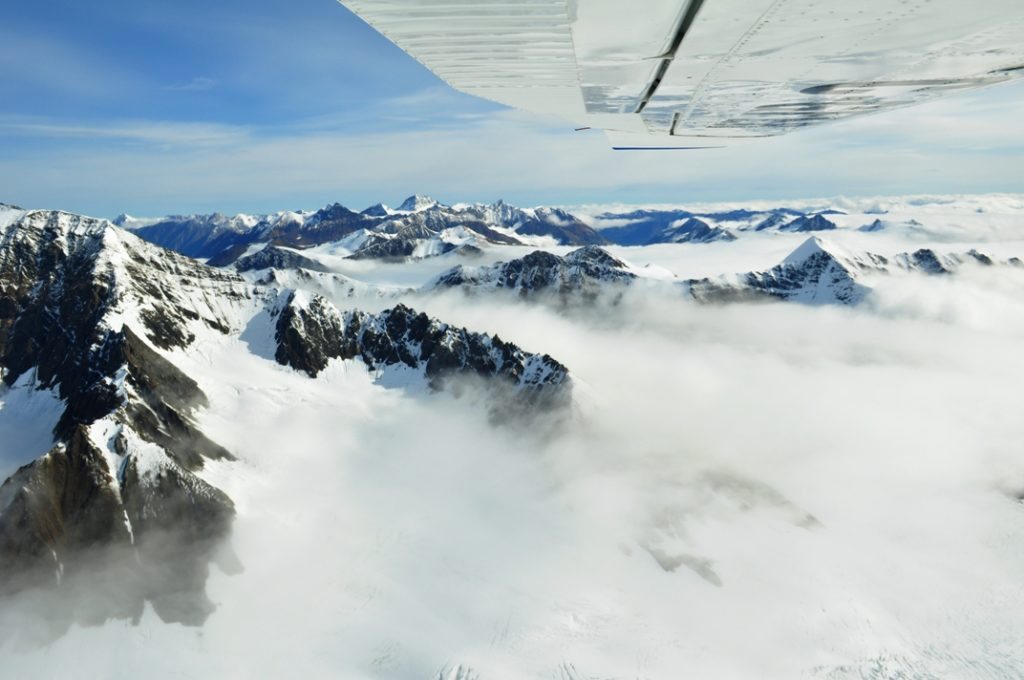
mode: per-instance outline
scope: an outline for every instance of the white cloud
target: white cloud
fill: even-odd
[[[78,206],[83,212],[186,211],[215,207],[227,211],[253,211],[317,205],[337,199],[357,205],[419,190],[453,200],[491,200],[502,197],[529,203],[570,203],[621,200],[670,202],[847,194],[957,193],[1020,190],[1019,172],[1024,133],[1016,123],[1020,85],[1008,85],[922,106],[717,150],[670,152],[612,152],[601,133],[572,133],[570,123],[544,120],[515,111],[479,111],[455,121],[437,115],[430,102],[439,94],[430,92],[379,108],[393,117],[408,112],[411,128],[394,119],[392,128],[374,131],[347,132],[349,114],[335,121],[323,117],[276,128],[132,121],[102,126],[17,122],[21,133],[124,138],[156,144],[156,148],[70,143],[49,151],[15,152],[0,160],[0,178],[11,202]]]

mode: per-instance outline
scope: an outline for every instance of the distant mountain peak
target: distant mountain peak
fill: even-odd
[[[374,217],[386,217],[392,214],[393,211],[385,204],[381,203],[377,203],[362,211],[363,215]]]
[[[414,194],[403,201],[398,208],[399,211],[412,212],[419,212],[439,205],[439,202],[429,196]]]
[[[779,231],[800,232],[835,230],[838,226],[824,215],[826,214],[843,214],[836,211],[825,211],[811,215],[805,215],[797,218],[779,228]]]

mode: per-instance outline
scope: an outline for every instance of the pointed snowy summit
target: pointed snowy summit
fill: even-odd
[[[399,211],[412,212],[420,212],[439,205],[439,202],[430,197],[416,194],[405,199],[398,208]]]
[[[803,264],[816,255],[823,255],[831,259],[844,259],[849,260],[853,258],[836,244],[816,236],[811,236],[790,253],[780,264],[794,266]]]

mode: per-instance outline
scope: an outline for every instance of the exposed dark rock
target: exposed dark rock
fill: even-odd
[[[440,389],[452,376],[469,376],[499,381],[517,390],[519,396],[532,400],[554,401],[564,398],[568,391],[569,379],[567,369],[549,356],[529,353],[497,337],[472,332],[445,324],[401,305],[375,315],[356,311],[341,313],[329,302],[321,297],[292,294],[280,312],[276,327],[277,361],[315,377],[333,359],[361,359],[366,365],[375,369],[402,366],[422,372],[433,388]]]
[[[5,576],[0,582],[0,588],[8,593],[29,585],[58,585],[62,571],[72,570],[76,557],[97,545],[111,546],[131,544],[131,536],[122,508],[113,471],[109,469],[105,456],[92,444],[83,426],[77,426],[64,443],[59,443],[45,456],[21,468],[0,487],[0,572]]]
[[[915,266],[926,273],[933,274],[947,274],[951,273],[951,269],[943,262],[933,250],[929,249],[919,249],[909,255],[909,261]]]
[[[289,366],[315,377],[326,367],[330,359],[342,357],[342,339],[344,335],[344,323],[336,308],[321,296],[312,296],[304,305],[297,302],[297,294],[293,293],[282,308],[277,319],[275,340],[277,344],[275,358],[278,363]]]

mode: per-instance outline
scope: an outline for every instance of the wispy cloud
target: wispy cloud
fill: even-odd
[[[199,92],[211,90],[218,85],[218,81],[212,78],[203,76],[198,76],[187,82],[164,86],[164,90],[182,92]]]
[[[104,124],[84,125],[44,121],[34,122],[0,120],[0,132],[40,137],[73,138],[103,142],[119,140],[159,145],[175,145],[185,148],[201,149],[211,146],[238,145],[250,137],[249,128],[211,123],[194,123],[167,121],[121,121]],[[110,147],[95,151],[101,154],[110,152]]]
[[[1023,191],[1019,172],[1024,133],[1015,123],[1020,86],[953,99],[722,149],[681,152],[613,152],[600,132],[572,133],[571,124],[487,105],[449,117],[445,107],[431,106],[448,96],[443,90],[412,93],[402,99],[378,102],[367,115],[381,114],[369,130],[354,112],[315,117],[280,125],[256,126],[148,121],[77,125],[20,120],[0,123],[0,133],[71,138],[78,140],[54,150],[10,154],[0,161],[0,179],[13,202],[70,207],[101,214],[207,209],[254,211],[316,205],[337,199],[358,206],[420,190],[448,200],[491,200],[501,197],[523,203],[569,203],[622,201],[673,202],[805,196]]]

